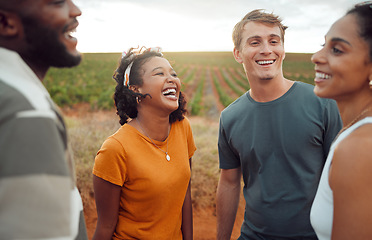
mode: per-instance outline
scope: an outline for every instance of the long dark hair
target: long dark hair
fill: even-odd
[[[140,100],[147,97],[152,97],[148,94],[143,94],[132,91],[129,87],[131,85],[137,86],[141,87],[143,83],[142,74],[140,70],[145,63],[154,57],[163,57],[163,55],[159,52],[150,51],[150,49],[146,49],[139,54],[134,53],[135,48],[131,48],[121,59],[119,62],[118,68],[114,71],[113,79],[116,79],[117,85],[115,89],[114,100],[117,110],[116,114],[120,117],[120,124],[123,125],[128,122],[128,119],[132,119],[137,117],[138,112],[137,107]],[[178,109],[172,112],[169,118],[169,122],[172,123],[178,120],[182,120],[187,111],[186,108],[186,100],[181,91],[178,100],[179,105]],[[128,85],[129,86],[124,86],[124,75],[126,68],[133,62],[130,72],[130,79]]]

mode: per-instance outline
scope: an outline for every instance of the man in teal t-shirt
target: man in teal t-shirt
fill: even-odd
[[[322,169],[332,141],[340,129],[342,124],[336,104],[333,100],[322,99],[315,96],[312,85],[289,80],[283,77],[282,64],[285,56],[284,47],[284,33],[286,28],[278,17],[262,10],[254,10],[246,15],[235,27],[233,34],[235,59],[244,67],[251,89],[239,98],[221,113],[218,145],[221,174],[217,192],[217,239],[230,239],[240,195],[241,176],[243,176],[244,186],[243,191],[246,204],[244,221],[242,225],[240,239],[317,239],[309,219],[310,209],[318,184]]]

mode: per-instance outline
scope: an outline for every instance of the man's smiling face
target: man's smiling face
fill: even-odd
[[[243,29],[242,38],[240,49],[235,49],[235,55],[238,62],[242,63],[250,81],[266,80],[270,80],[279,75],[282,76],[282,63],[285,57],[284,45],[281,36],[280,28],[276,25],[270,25],[258,22],[251,21],[246,24]]]

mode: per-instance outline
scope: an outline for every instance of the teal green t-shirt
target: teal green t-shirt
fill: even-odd
[[[310,223],[309,217],[311,205],[315,195],[323,166],[333,139],[341,128],[342,124],[335,101],[328,99],[321,99],[314,94],[312,85],[296,81],[291,88],[281,97],[273,101],[263,103],[254,101],[247,92],[230,105],[221,113],[218,145],[220,164],[220,168],[225,169],[242,168],[244,187],[243,191],[246,202],[245,217],[242,230],[249,229],[254,232],[280,237],[310,237],[315,235]]]

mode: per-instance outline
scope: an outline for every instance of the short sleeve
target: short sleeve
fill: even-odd
[[[111,136],[104,142],[101,148],[98,152],[96,156],[94,165],[93,170],[93,174],[98,177],[111,183],[116,185],[123,186],[126,178],[125,152],[123,146],[115,138]]]
[[[226,135],[222,119],[223,119],[223,116],[221,115],[219,127],[218,145],[219,163],[221,169],[229,169],[238,168],[240,165],[240,159],[235,155],[233,150],[232,150]]]
[[[196,150],[196,146],[194,140],[192,131],[189,120],[186,117],[184,120],[185,123],[184,124],[187,135],[188,150],[189,158],[190,160],[194,154]]]

